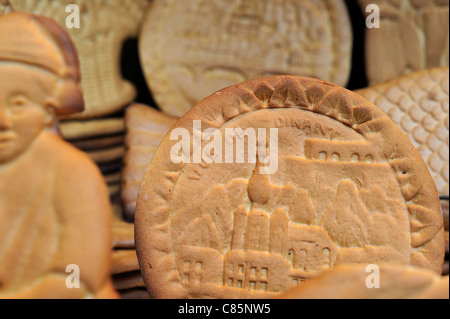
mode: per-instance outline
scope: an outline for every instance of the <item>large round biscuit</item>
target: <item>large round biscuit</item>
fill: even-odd
[[[137,204],[135,224],[137,254],[148,291],[157,298],[266,298],[275,296],[335,265],[353,263],[397,263],[428,268],[441,274],[444,256],[444,230],[437,190],[422,158],[398,127],[378,108],[358,95],[333,84],[315,79],[290,76],[275,76],[248,81],[219,91],[200,102],[178,121],[162,141],[143,178]],[[208,128],[216,128],[221,134],[214,135],[218,140],[227,131],[239,129],[261,133],[258,145],[264,150],[278,141],[278,147],[269,151],[279,155],[270,159],[274,163],[278,160],[277,170],[269,176],[262,170],[272,167],[259,154],[257,163],[251,163],[251,153],[244,147],[244,163],[206,163],[208,156],[200,163],[176,163],[177,147],[180,142],[178,134],[182,131],[199,136],[193,129],[194,121],[200,121],[202,133]],[[194,161],[197,150],[185,153]],[[210,143],[209,138],[201,143],[204,151]],[[262,132],[268,132],[263,140]]]
[[[289,74],[321,78],[345,86],[349,78],[352,42],[352,31],[348,13],[343,0],[304,1],[300,0],[281,1],[275,0],[236,0],[232,1],[212,0],[194,0],[188,1],[166,0],[156,0],[152,4],[144,23],[140,36],[140,56],[147,82],[159,107],[169,115],[180,117],[194,105],[207,96],[224,87],[254,78],[280,74]]]

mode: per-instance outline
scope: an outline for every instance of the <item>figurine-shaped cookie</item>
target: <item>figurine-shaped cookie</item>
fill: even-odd
[[[170,116],[181,117],[194,105],[207,96],[224,87],[251,79],[269,75],[288,74],[314,77],[323,79],[345,86],[349,77],[352,41],[351,23],[343,0],[306,1],[302,0],[235,0],[231,1],[213,0],[193,0],[189,1],[169,0],[155,0],[151,5],[140,35],[140,56],[147,82],[159,107]]]
[[[74,41],[79,56],[82,78],[82,85],[84,97],[86,104],[84,111],[70,116],[71,118],[84,119],[89,119],[114,113],[118,111],[133,101],[137,91],[131,83],[122,78],[120,67],[120,61],[122,46],[125,40],[136,35],[148,4],[147,0],[78,0],[69,3],[78,5],[80,17],[80,28],[66,28],[66,21],[70,13],[66,13],[67,1],[55,0],[11,0],[14,9],[33,13],[51,18],[64,27]]]
[[[395,263],[424,267],[441,274],[444,257],[444,230],[438,193],[424,162],[403,133],[381,110],[355,93],[333,84],[316,79],[290,76],[275,76],[248,81],[220,90],[197,104],[171,128],[159,146],[145,173],[138,196],[135,219],[135,234],[138,257],[147,288],[152,296],[170,298],[270,298],[339,264],[358,263]]]
[[[126,154],[124,160],[124,168],[122,174],[122,185],[121,196],[124,207],[124,213],[127,220],[133,220],[140,183],[147,167],[154,155],[160,143],[166,134],[176,121],[176,119],[145,105],[138,104],[134,104],[127,109],[125,121],[127,130],[126,143]]]
[[[0,298],[113,298],[117,296],[109,277],[111,240],[110,229],[111,208],[105,184],[98,169],[88,157],[50,131],[58,116],[82,111],[84,106],[81,92],[79,67],[75,49],[70,39],[63,29],[50,19],[21,12],[13,12],[0,18]],[[80,288],[71,290],[72,285]],[[66,279],[72,273],[75,277]]]

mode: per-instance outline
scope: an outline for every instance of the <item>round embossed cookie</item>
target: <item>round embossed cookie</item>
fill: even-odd
[[[344,2],[340,0],[305,1],[301,0],[280,1],[276,0],[237,0],[233,1],[211,0],[194,0],[188,1],[166,0],[155,0],[145,20],[140,36],[140,55],[147,82],[159,107],[170,115],[180,117],[195,104],[212,93],[224,87],[250,79],[269,75],[290,74],[321,78],[345,86],[349,77],[352,40],[351,26]]]
[[[248,81],[219,91],[192,108],[166,135],[146,171],[138,198],[135,223],[137,252],[147,288],[157,298],[272,298],[336,265],[352,263],[396,263],[421,266],[441,274],[444,256],[444,231],[438,194],[431,177],[421,157],[405,136],[382,111],[358,95],[333,84],[315,79],[290,76],[275,76]]]
[[[384,83],[360,90],[355,91],[387,113],[394,123],[398,125],[417,149],[426,163],[434,180],[440,196],[449,196],[449,67],[442,67],[416,72]]]
[[[123,118],[105,118],[103,119],[98,119],[87,121],[66,121],[59,124],[62,136],[67,140],[72,141],[81,140],[98,137],[102,137],[114,135],[125,134],[125,124]]]
[[[318,277],[302,285],[297,286],[279,297],[281,299],[449,299],[449,277],[441,277],[429,270],[398,265],[389,265],[344,265],[336,267],[324,273]]]

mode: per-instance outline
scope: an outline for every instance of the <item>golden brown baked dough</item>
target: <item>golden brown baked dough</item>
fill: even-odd
[[[370,282],[374,279],[368,277],[375,273],[372,268],[367,268],[368,265],[341,265],[329,270],[318,277],[297,286],[279,297],[281,299],[449,299],[449,277],[441,277],[430,271],[429,270],[398,265],[379,265],[380,274],[379,288],[368,288],[366,281]]]
[[[224,87],[250,79],[269,75],[288,74],[316,77],[345,86],[349,77],[352,42],[352,32],[347,10],[343,0],[302,1],[252,0],[226,1],[218,0],[192,0],[188,1],[168,0],[155,0],[151,6],[140,33],[140,55],[147,82],[159,107],[169,115],[180,117],[194,105],[207,96]]]
[[[381,15],[380,28],[366,28],[366,65],[369,82],[372,86],[413,72],[443,66],[449,66],[449,0],[381,0],[377,1],[369,0],[358,0],[364,13],[368,4],[375,4],[379,6]],[[371,14],[367,11],[366,15]]]
[[[111,209],[105,184],[97,167],[86,155],[65,142],[51,130],[56,122],[56,115],[67,114],[83,109],[83,101],[80,93],[78,63],[73,45],[65,31],[49,19],[21,12],[13,12],[0,17],[0,298],[114,298],[118,296],[114,290],[109,276],[110,262],[110,225]],[[80,289],[70,289],[66,284],[66,278],[71,274],[66,272],[69,265],[77,265],[80,272]]]
[[[141,181],[146,169],[164,136],[176,121],[176,119],[145,105],[135,104],[127,108],[125,122],[127,131],[126,138],[126,152],[124,162],[122,191],[121,196],[124,206],[124,213],[128,220],[133,220],[138,192]]]
[[[123,134],[125,131],[125,124],[123,118],[113,118],[109,119],[107,118],[105,119],[98,119],[87,121],[67,121],[60,123],[60,127],[62,136],[69,141],[89,138],[111,136],[109,135]]]
[[[147,169],[141,185],[136,212],[135,233],[137,253],[147,288],[156,298],[197,298],[206,297],[229,298],[267,298],[278,294],[334,265],[350,263],[398,263],[429,268],[440,275],[444,257],[444,230],[438,194],[425,164],[407,138],[382,111],[358,95],[333,84],[315,79],[289,76],[273,76],[249,81],[218,91],[195,106],[175,124],[163,140]],[[232,163],[176,163],[170,153],[179,155],[180,135],[201,136],[194,129],[194,121],[201,121],[202,132],[208,128],[219,129],[218,141],[223,138],[225,129],[278,129],[261,138],[258,144],[263,150],[273,144],[271,136],[278,136],[278,154],[263,166],[264,153],[259,155],[256,162]],[[277,159],[277,171],[269,176],[262,173]],[[223,141],[220,147],[214,148],[214,154],[225,154]],[[192,149],[182,151],[191,159],[195,155]],[[201,145],[204,150],[211,141],[207,139]],[[244,158],[249,158],[249,150],[244,148]]]

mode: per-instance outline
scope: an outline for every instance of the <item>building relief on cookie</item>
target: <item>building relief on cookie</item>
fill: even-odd
[[[10,0],[11,3],[16,10],[26,11],[52,18],[67,30],[76,46],[80,60],[83,92],[86,104],[85,112],[73,115],[69,118],[91,118],[114,113],[133,101],[136,91],[132,84],[122,78],[120,67],[121,52],[123,43],[127,38],[135,37],[148,4],[147,0],[75,0],[69,2],[80,6],[80,28],[66,28],[66,20],[69,14],[66,10],[67,2],[58,0]]]
[[[347,11],[343,2],[339,0],[312,1],[290,0],[286,1],[264,0],[234,0],[230,1],[204,0],[187,1],[159,0],[154,2],[145,22],[140,38],[140,54],[147,81],[159,106],[168,114],[180,117],[195,104],[210,94],[222,88],[253,78],[276,74],[292,74],[310,76],[328,80],[345,86],[348,79],[352,40],[351,29]]]
[[[381,83],[409,73],[426,69],[449,65],[449,1],[423,0],[425,1],[403,0],[398,1],[390,0],[375,1],[380,8],[381,19],[379,28],[367,29],[366,49],[367,67],[368,78],[371,85]],[[370,0],[359,0],[364,13],[367,5],[375,2]]]
[[[257,163],[231,164],[176,164],[170,161],[168,153],[175,143],[166,136],[149,166],[141,186],[136,213],[136,245],[147,288],[159,297],[265,298],[273,296],[315,276],[333,265],[352,263],[376,263],[382,261],[418,265],[441,272],[444,240],[440,205],[430,176],[418,153],[413,149],[399,129],[379,110],[367,101],[355,94],[328,83],[307,78],[278,76],[248,82],[223,90],[199,103],[174,126],[193,130],[191,121],[201,119],[204,127],[217,128],[222,132],[228,128],[272,128],[276,125],[279,140],[277,173],[263,176],[258,169],[265,165],[258,159]]]
[[[144,175],[146,169],[157,149],[160,143],[173,124],[175,124],[176,119],[166,115],[148,106],[138,104],[134,104],[127,108],[125,120],[126,130],[126,143],[125,141],[126,150],[125,154],[121,196],[124,207],[124,213],[127,219],[133,220],[139,190],[139,186]]]
[[[428,167],[441,196],[448,196],[449,192],[449,72],[448,67],[443,67],[417,72],[379,85],[356,91],[359,94],[382,109],[403,131],[422,156]]]

